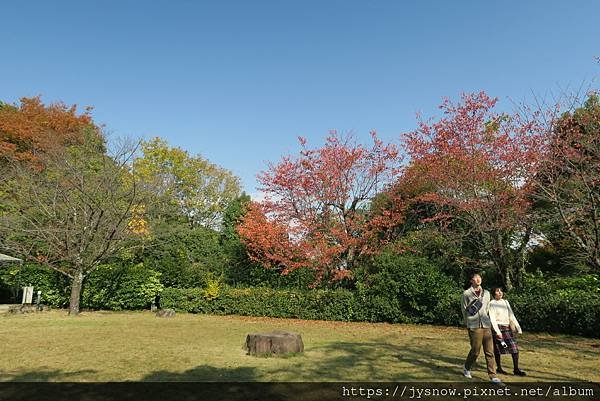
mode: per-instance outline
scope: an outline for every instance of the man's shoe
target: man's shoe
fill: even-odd
[[[500,367],[496,369],[496,373],[501,374],[509,374],[501,368]]]
[[[472,379],[472,376],[470,371],[463,367],[463,373],[464,377],[471,379]]]
[[[525,372],[521,370],[517,369],[518,370],[514,370],[514,375],[519,376],[526,376],[526,372]]]
[[[490,379],[492,383],[502,387],[506,386],[505,385],[499,378],[495,377],[494,377]]]

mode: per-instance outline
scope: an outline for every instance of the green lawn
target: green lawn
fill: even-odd
[[[159,319],[149,312],[87,312],[76,318],[68,318],[63,310],[37,314],[19,315],[0,315],[0,381],[323,381],[468,381],[461,376],[461,366],[468,351],[467,335],[464,329],[429,326],[329,322],[243,317],[228,317],[182,314],[170,319]],[[584,380],[599,382],[600,340],[575,337],[525,333],[520,340],[522,367],[528,374],[526,381],[561,381]],[[269,331],[274,329],[295,331],[301,333],[305,346],[304,354],[283,358],[259,358],[246,355],[242,347],[247,333]],[[474,381],[487,380],[482,354],[478,366],[473,369]],[[510,356],[504,356],[505,370],[511,370]],[[516,376],[501,376],[506,382],[517,381]]]

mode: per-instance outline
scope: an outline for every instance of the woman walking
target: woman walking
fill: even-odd
[[[492,295],[494,299],[490,301],[489,308],[489,314],[494,334],[494,354],[497,367],[496,373],[506,374],[501,365],[501,354],[511,354],[513,362],[513,371],[516,376],[526,376],[525,372],[519,369],[519,351],[514,331],[522,335],[522,330],[516,318],[508,301],[503,298],[503,292],[501,288],[497,287],[492,289]]]

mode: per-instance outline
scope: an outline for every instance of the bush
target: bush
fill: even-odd
[[[69,303],[71,283],[70,279],[60,273],[41,265],[27,263],[23,265],[7,265],[2,267],[0,275],[0,280],[3,286],[10,294],[10,301],[20,303],[21,299],[18,296],[23,287],[30,285],[34,287],[34,295],[33,300],[35,303],[36,297],[36,292],[41,290],[41,302],[52,307],[63,307]]]
[[[146,268],[142,263],[134,265],[106,264],[100,266],[90,274],[84,283],[81,301],[81,306],[86,308],[116,310],[141,309],[148,308],[157,295],[164,289],[160,281],[160,273]]]
[[[167,288],[161,293],[161,307],[196,313],[206,313],[220,315],[238,314],[237,315],[308,319],[317,320],[331,320],[348,321],[355,320],[356,314],[356,305],[353,293],[347,290],[314,290],[306,291],[291,289],[273,289],[264,287],[246,288],[234,288],[222,286],[218,297],[210,299],[206,294],[206,289],[198,288],[185,289]]]
[[[209,279],[214,275],[223,275],[225,267],[224,261],[227,259],[221,246],[219,233],[200,227],[192,229],[181,226],[166,238],[159,238],[144,248],[143,252],[136,258],[148,268],[161,273],[161,283],[167,287],[177,287],[181,288],[196,287],[204,287]]]
[[[100,266],[85,279],[81,299],[81,306],[87,308],[116,310],[139,309],[147,308],[163,288],[159,281],[160,273],[147,269],[142,264],[132,265],[109,264]],[[25,264],[21,266],[15,265],[1,270],[0,279],[4,287],[11,290],[13,301],[20,302],[20,299],[15,299],[22,287],[30,285],[34,286],[34,292],[41,291],[42,303],[54,307],[62,308],[68,306],[70,300],[71,280],[60,273],[43,266],[34,264]],[[34,293],[34,303],[36,298]]]
[[[523,288],[508,295],[516,316],[525,330],[552,332],[587,336],[600,338],[600,282],[597,275],[588,275],[576,277],[546,279],[540,274],[526,276]]]
[[[443,273],[454,280],[457,284],[462,283],[464,276],[464,272],[468,269],[467,260],[467,255],[474,252],[460,242],[450,236],[445,235],[437,229],[432,227],[422,228],[407,233],[398,241],[403,248],[409,249],[414,256],[426,258]]]
[[[398,254],[389,248],[380,255],[374,257],[365,268],[359,270],[357,274],[357,282],[358,296],[363,306],[364,319],[370,321],[404,322],[455,325],[462,325],[462,317],[460,313],[460,289],[452,279],[443,273],[427,259],[410,255]]]
[[[459,299],[455,297],[442,297],[436,302],[434,310],[419,316],[412,310],[402,310],[403,304],[389,296],[385,297],[378,295],[372,296],[364,292],[362,294],[344,289],[319,289],[309,290],[287,289],[274,289],[265,287],[243,288],[233,288],[223,286],[217,298],[208,298],[206,289],[198,288],[183,289],[167,288],[161,293],[161,307],[190,312],[223,315],[233,314],[251,316],[261,316],[283,318],[296,318],[312,320],[391,322],[435,323],[431,315],[438,314],[436,321],[445,324],[457,324]]]
[[[174,289],[166,288],[161,295],[161,306],[187,312],[225,315],[229,314],[323,320],[386,322],[395,323],[423,323],[453,325],[463,324],[460,312],[460,290],[453,281],[442,273],[426,259],[412,256],[399,255],[390,251],[374,258],[369,265],[357,272],[356,291],[344,289],[315,289],[311,290],[289,289],[275,289],[267,287],[235,288],[223,286],[216,297],[207,297],[207,288]]]

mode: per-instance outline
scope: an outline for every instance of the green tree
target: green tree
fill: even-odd
[[[163,209],[154,213],[163,215],[173,213],[184,218],[192,227],[201,226],[208,228],[220,228],[222,214],[229,203],[240,194],[240,188],[239,179],[229,171],[218,166],[199,156],[191,156],[185,151],[179,148],[169,147],[165,141],[159,138],[141,143],[142,157],[135,160],[134,167],[135,174],[145,185],[145,190],[164,200]]]
[[[186,288],[197,287],[205,287],[210,279],[225,275],[226,256],[220,243],[220,234],[214,230],[203,227],[192,228],[186,224],[181,224],[171,228],[168,236],[163,232],[156,235],[146,243],[136,259],[147,268],[161,273],[161,283],[168,287]]]
[[[246,262],[248,261],[245,248],[236,229],[237,225],[240,224],[246,212],[251,201],[251,197],[244,193],[229,203],[223,214],[221,230],[221,243],[230,262],[236,264],[241,261]]]
[[[70,315],[78,315],[82,285],[87,276],[104,261],[130,245],[129,238],[136,235],[137,221],[141,219],[136,206],[146,203],[139,197],[136,182],[131,175],[129,166],[135,151],[135,147],[127,146],[118,149],[110,156],[105,153],[106,148],[104,140],[91,132],[80,145],[53,149],[40,156],[43,168],[32,167],[24,163],[14,163],[9,166],[11,179],[3,183],[0,191],[1,201],[5,207],[0,216],[0,235],[2,246],[33,261],[60,272],[71,279]]]

